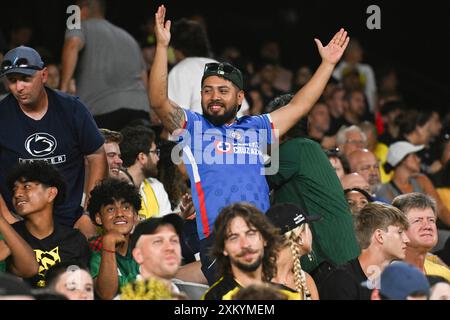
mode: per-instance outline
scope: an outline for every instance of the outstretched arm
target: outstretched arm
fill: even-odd
[[[167,52],[171,36],[170,32],[171,20],[165,21],[165,16],[166,10],[164,6],[160,6],[155,15],[155,22],[156,48],[155,56],[149,78],[148,90],[149,94],[150,104],[162,122],[165,128],[171,133],[177,129],[183,128],[185,121],[185,115],[182,108],[168,98],[168,72],[167,67],[168,63]]]
[[[322,63],[308,82],[302,89],[298,91],[292,99],[289,104],[275,111],[270,114],[275,127],[278,131],[278,135],[281,136],[300,120],[300,118],[306,115],[319,98],[323,91],[331,75],[336,64],[340,59],[348,44],[349,38],[345,30],[341,29],[333,38],[325,48],[319,39],[315,39],[316,44],[322,59]]]

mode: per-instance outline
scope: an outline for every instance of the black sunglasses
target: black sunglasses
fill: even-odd
[[[236,68],[231,65],[227,63],[207,63],[205,66],[204,72],[208,72],[206,71],[212,72],[216,72],[219,74],[232,73],[236,71]]]
[[[337,156],[339,154],[340,150],[338,147],[334,147],[336,148],[332,148],[325,151],[325,153],[326,153],[328,157],[335,156]]]
[[[13,64],[10,60],[4,60],[1,65],[1,72],[5,72],[11,69],[19,68],[24,69],[42,70],[44,68],[39,66],[31,65],[29,64],[27,59],[23,58],[19,59]]]

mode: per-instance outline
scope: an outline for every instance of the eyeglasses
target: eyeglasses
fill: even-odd
[[[213,72],[217,72],[217,74],[222,74],[222,75],[226,73],[232,73],[237,71],[237,69],[231,65],[227,63],[207,63],[205,66],[204,72],[208,72],[206,71]]]
[[[19,68],[22,69],[43,70],[43,67],[32,65],[29,64],[27,59],[23,58],[17,60],[14,64],[9,60],[4,60],[1,65],[1,72],[3,73],[11,69]]]
[[[325,151],[325,152],[329,158],[330,157],[337,156],[339,154],[340,150],[338,147],[334,147],[336,148],[332,148]]]
[[[149,153],[155,153],[159,158],[160,156],[160,149],[158,148],[154,150],[149,150]]]

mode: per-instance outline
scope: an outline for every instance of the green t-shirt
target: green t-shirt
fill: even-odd
[[[296,138],[281,144],[279,151],[279,170],[277,174],[267,177],[270,187],[275,189],[274,198],[274,203],[282,203],[291,202],[307,209],[308,214],[322,216],[321,220],[310,223],[313,236],[313,258],[312,262],[304,256],[301,261],[304,270],[310,272],[324,260],[328,260],[336,265],[340,265],[358,256],[360,251],[354,232],[352,217],[345,199],[343,189],[333,167],[319,144],[306,138]]]
[[[5,262],[4,261],[0,261],[0,272],[5,272],[6,268]],[[0,240],[3,240],[3,237],[1,233],[0,234]]]
[[[131,250],[129,249],[126,255],[122,256],[116,253],[116,262],[118,267],[119,283],[119,289],[130,281],[134,281],[139,273],[139,266],[133,258],[131,254]],[[92,277],[95,278],[97,277],[99,272],[101,260],[101,250],[96,250],[98,251],[91,250],[90,267],[90,272]]]

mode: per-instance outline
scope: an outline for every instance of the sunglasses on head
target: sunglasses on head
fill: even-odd
[[[4,60],[2,63],[0,68],[1,72],[5,72],[11,69],[19,68],[24,69],[42,70],[43,69],[42,67],[29,64],[27,59],[23,58],[17,60],[14,64],[9,60]]]
[[[236,71],[236,68],[231,65],[227,63],[208,63],[205,65],[205,69],[204,72],[210,71],[211,72],[216,72],[219,74],[232,73]]]

